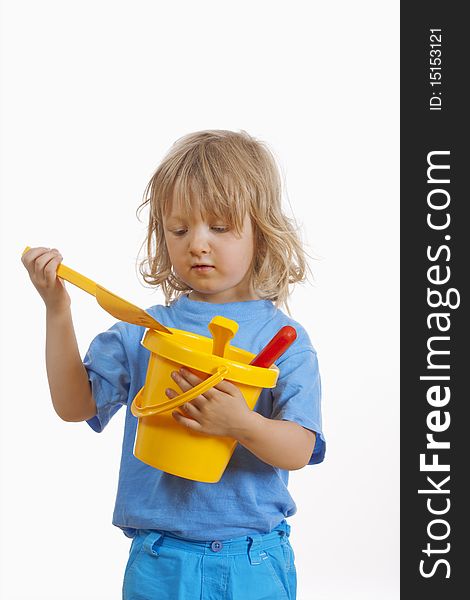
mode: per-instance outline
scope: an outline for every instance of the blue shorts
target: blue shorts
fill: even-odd
[[[294,561],[294,554],[289,541],[290,527],[284,519],[270,534],[254,534],[226,540],[198,541],[188,540],[163,531],[151,530],[139,530],[133,539],[123,581],[123,600],[296,600],[296,571]]]

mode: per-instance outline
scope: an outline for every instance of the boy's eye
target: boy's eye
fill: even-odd
[[[173,230],[172,232],[173,234],[178,236],[183,235],[187,232],[186,231],[185,229],[179,229],[177,230]]]
[[[213,226],[212,229],[218,233],[222,233],[227,231],[230,229],[226,226]]]

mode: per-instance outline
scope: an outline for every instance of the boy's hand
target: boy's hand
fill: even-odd
[[[176,421],[189,428],[199,432],[211,435],[232,437],[237,439],[240,432],[246,428],[246,424],[251,418],[253,414],[238,387],[227,381],[222,381],[217,385],[193,400],[184,404],[178,409],[183,412],[174,411],[172,414]],[[183,392],[188,391],[203,380],[186,369],[181,369],[172,373],[172,377]],[[165,392],[170,399],[175,397],[180,393],[168,388]]]
[[[63,258],[57,249],[52,249],[41,247],[32,248],[22,255],[21,260],[28,272],[31,280],[45,303],[48,310],[59,312],[69,308],[71,304],[71,300],[63,282],[56,274],[57,268]]]

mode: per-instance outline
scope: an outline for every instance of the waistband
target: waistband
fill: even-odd
[[[248,553],[253,564],[258,564],[257,557],[260,551],[286,542],[290,534],[291,526],[283,519],[271,532],[264,534],[251,534],[227,540],[213,540],[207,541],[187,539],[165,531],[153,530],[137,530],[135,538],[143,537],[143,549],[151,554],[158,556],[158,547],[171,547],[204,555],[220,555],[231,556]]]

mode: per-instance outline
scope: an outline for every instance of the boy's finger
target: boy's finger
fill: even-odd
[[[22,254],[22,258],[23,258],[27,255],[29,259],[32,256],[36,255],[41,251],[45,250],[49,250],[49,248],[39,247],[32,248],[28,246],[23,250]]]
[[[194,384],[198,384],[203,380],[191,372],[188,370],[184,368],[179,368],[181,369],[177,372],[187,380]]]
[[[57,252],[51,251],[47,252],[36,260],[36,272],[43,275],[47,279],[51,278],[51,277],[55,278],[55,273],[57,269],[57,264],[56,259],[58,256]]]
[[[233,395],[239,388],[232,383],[226,380],[222,380],[220,383],[214,386],[213,385],[214,389]],[[185,379],[194,385],[196,385],[203,381],[203,380],[186,369],[182,368],[179,372]]]
[[[45,278],[49,283],[53,283],[57,277],[56,273],[58,265],[62,261],[62,257],[59,255],[57,255],[52,257],[46,265],[44,269]]]
[[[200,378],[187,371],[183,369],[184,375],[181,374],[181,370],[172,372],[171,376],[178,385],[183,392],[190,390],[202,381]],[[202,395],[200,395],[191,400],[192,404],[200,410],[202,406],[201,403],[205,403],[209,399],[211,398],[211,392],[213,388],[211,388]]]
[[[203,380],[186,369],[182,368],[177,372],[183,380],[189,382],[190,387],[194,387],[202,382]],[[219,389],[218,386],[213,386],[201,395],[197,396],[192,402],[199,408],[197,401],[204,402],[208,399],[213,399],[213,389]]]
[[[227,394],[232,395],[238,391],[240,391],[238,387],[232,383],[226,380],[222,380],[221,382],[214,386],[214,388]]]
[[[50,248],[40,247],[30,248],[24,250],[21,259],[24,265],[30,265],[39,257],[50,250]]]
[[[202,429],[202,427],[200,423],[194,419],[185,417],[180,413],[177,411],[173,411],[172,414],[173,418],[178,422],[187,427],[190,429],[196,430],[198,431]]]
[[[176,371],[171,373],[171,375],[174,381],[175,381],[182,391],[186,391],[194,387],[185,377],[178,372],[177,373]]]

